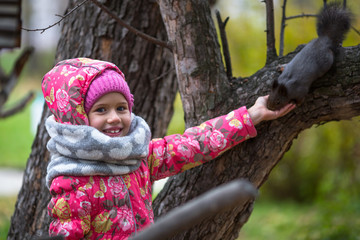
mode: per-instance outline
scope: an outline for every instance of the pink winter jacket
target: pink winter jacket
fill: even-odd
[[[154,221],[152,206],[152,184],[157,180],[177,174],[213,159],[237,144],[251,137],[256,136],[256,132],[245,106],[226,115],[207,121],[199,126],[187,129],[184,134],[171,135],[160,139],[153,139],[149,145],[149,153],[146,159],[143,159],[140,167],[132,173],[120,176],[59,176],[53,180],[50,189],[52,199],[48,206],[48,211],[53,220],[50,226],[50,235],[65,235],[67,239],[126,239],[147,226]],[[105,69],[109,67],[118,69],[115,66],[104,62],[87,59],[75,59],[65,61],[56,67],[44,77],[43,86],[44,95],[54,102],[50,94],[59,91],[48,86],[44,90],[44,82],[48,78],[58,74],[70,74],[62,68],[69,68],[67,61],[72,64],[73,73],[79,81],[74,80],[66,87],[68,91],[75,84],[85,84],[87,88],[93,78]],[[58,121],[67,124],[87,124],[87,117],[82,108],[85,91],[81,91],[79,99],[69,99],[66,95],[67,102],[78,102],[77,112],[73,111],[69,114],[61,113],[56,106],[52,105],[47,101],[48,105],[53,112]],[[88,75],[84,76],[84,72],[90,72],[84,68],[90,64],[90,68],[97,67],[99,71],[90,79]],[[82,90],[81,86],[77,85],[75,89]],[[77,97],[76,92],[73,96]]]

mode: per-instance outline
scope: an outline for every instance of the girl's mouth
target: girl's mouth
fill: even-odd
[[[115,129],[107,129],[103,130],[103,133],[111,137],[116,137],[120,135],[121,133],[122,128],[121,130],[121,128],[117,128]]]

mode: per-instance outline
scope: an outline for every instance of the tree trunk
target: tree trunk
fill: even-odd
[[[237,178],[245,178],[252,182],[256,187],[260,187],[266,180],[271,170],[290,147],[293,139],[303,130],[313,125],[335,120],[349,119],[360,114],[360,65],[358,57],[360,53],[360,46],[346,48],[342,60],[338,59],[332,70],[314,84],[312,91],[304,103],[291,113],[276,121],[264,122],[257,126],[258,136],[245,142],[225,153],[222,157],[170,179],[155,201],[155,215],[159,216],[201,194],[221,184]],[[258,96],[268,94],[273,79],[279,75],[275,68],[279,65],[289,61],[295,54],[293,53],[264,67],[251,77],[228,83],[221,61],[219,45],[215,37],[215,28],[206,2],[197,0],[187,1],[159,0],[160,8],[169,39],[174,47],[174,56],[185,113],[187,125],[197,124],[205,119],[229,112],[235,108],[245,105],[249,106],[253,104]],[[178,235],[172,239],[235,239],[238,235],[239,230],[247,220],[252,211],[253,203],[248,202],[230,211],[219,215],[214,219],[206,220],[183,233]]]
[[[168,39],[173,47],[174,65],[168,57],[169,51],[156,46],[143,40],[119,26],[105,14],[89,2],[65,21],[56,60],[81,56],[98,58],[114,62],[123,70],[135,96],[135,113],[144,117],[152,128],[154,136],[162,136],[171,116],[171,109],[176,87],[174,72],[175,67],[185,113],[186,125],[191,126],[244,105],[251,106],[258,96],[268,94],[272,80],[280,74],[276,70],[277,64],[287,62],[295,55],[293,53],[264,67],[251,77],[228,82],[223,66],[217,36],[207,1],[195,0],[158,0],[161,9],[152,1],[109,1],[105,4],[122,19],[131,25],[148,34],[164,40]],[[303,130],[317,124],[333,120],[347,119],[360,115],[360,64],[358,60],[360,53],[360,46],[346,48],[343,59],[337,61],[335,67],[315,84],[306,101],[292,112],[279,120],[261,123],[257,126],[258,136],[243,143],[226,153],[220,158],[171,178],[154,203],[154,212],[158,216],[219,185],[237,178],[245,178],[251,181],[256,187],[260,187],[267,178],[270,172],[290,146],[293,139]],[[48,154],[45,147],[48,137],[44,127],[45,112],[33,145],[33,150],[29,159],[9,234],[9,239],[28,239],[34,234],[40,235],[47,231],[49,220],[46,213],[46,206],[49,198],[44,179],[48,158]],[[208,220],[179,235],[173,239],[235,239],[240,229],[251,214],[253,203],[248,202],[230,211],[219,215],[214,219]],[[165,25],[161,22],[160,11]]]
[[[127,30],[117,25],[115,21],[89,1],[89,2],[65,19],[60,40],[59,40],[55,62],[65,59],[76,57],[89,57],[114,62],[124,73],[135,99],[133,112],[147,120],[151,128],[153,137],[159,137],[164,135],[173,112],[173,104],[177,88],[175,69],[170,51],[143,40]],[[49,154],[46,148],[46,144],[49,138],[44,126],[44,121],[50,113],[45,105],[44,114],[32,147],[32,151],[27,164],[22,187],[19,194],[14,215],[12,216],[8,239],[29,239],[33,236],[47,235],[50,220],[47,213],[47,205],[50,199],[50,194],[45,185],[46,168],[49,160]],[[127,0],[125,1],[106,1],[106,5],[123,20],[139,30],[164,41],[168,40],[157,4],[151,1],[139,1]],[[70,1],[68,9],[72,9],[75,5],[74,1]]]

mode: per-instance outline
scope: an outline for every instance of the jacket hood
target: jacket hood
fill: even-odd
[[[111,69],[116,71],[124,77],[124,75],[114,63],[86,58],[76,58],[61,61],[54,66],[48,73],[46,73],[42,81],[42,89],[45,100],[50,110],[53,114],[57,122],[75,125],[88,125],[88,117],[84,110],[84,101],[89,87],[92,81],[99,75],[107,69]]]

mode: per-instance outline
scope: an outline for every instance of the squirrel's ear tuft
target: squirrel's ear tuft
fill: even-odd
[[[287,88],[282,84],[279,85],[278,93],[282,96],[287,97],[288,93]]]

